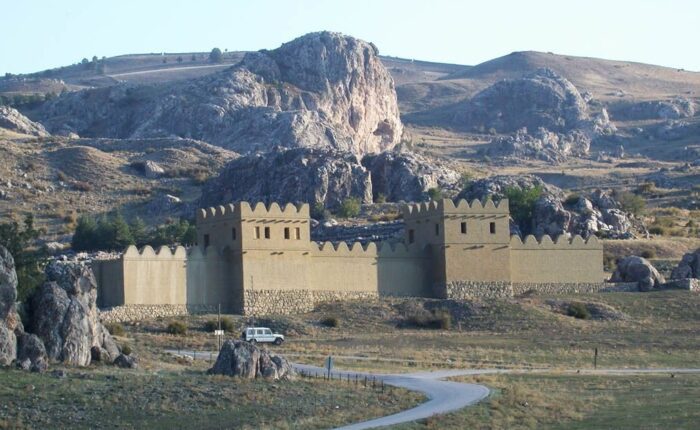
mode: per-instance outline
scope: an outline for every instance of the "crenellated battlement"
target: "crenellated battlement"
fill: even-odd
[[[204,208],[197,210],[197,223],[201,223],[216,222],[222,220],[239,220],[249,218],[276,218],[299,219],[308,219],[310,215],[309,205],[305,203],[297,205],[288,202],[283,208],[276,202],[266,205],[262,202],[258,202],[253,205],[244,201],[224,205],[215,207]]]
[[[555,250],[572,249],[576,250],[583,249],[602,249],[602,244],[595,236],[591,236],[585,241],[579,234],[572,237],[562,234],[554,240],[548,235],[544,235],[538,240],[535,236],[531,235],[526,236],[524,242],[519,236],[515,235],[511,236],[510,243],[511,250],[532,250],[551,249]]]
[[[509,214],[508,199],[503,199],[497,202],[489,199],[483,202],[475,199],[470,203],[461,198],[456,204],[452,199],[443,199],[439,201],[433,201],[407,205],[403,209],[404,219],[428,217],[435,215],[456,214],[463,214],[467,215],[476,214]]]
[[[363,244],[359,242],[355,242],[349,245],[345,242],[334,243],[327,241],[322,243],[317,243],[317,247],[314,248],[314,256],[318,256],[377,257],[408,257],[417,255],[422,253],[422,248],[416,244],[407,245],[402,242],[393,243],[385,242],[370,242]]]
[[[156,251],[152,246],[147,245],[140,249],[133,245],[130,245],[125,251],[122,256],[122,259],[160,259],[164,260],[171,259],[185,259],[187,256],[187,250],[182,246],[178,246],[173,249],[166,246],[160,246]]]

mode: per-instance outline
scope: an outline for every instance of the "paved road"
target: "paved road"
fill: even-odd
[[[432,372],[423,372],[407,374],[372,374],[357,372],[331,372],[337,376],[364,377],[375,377],[386,384],[424,393],[429,400],[414,408],[391,415],[338,428],[344,430],[355,430],[375,428],[413,421],[460,409],[478,402],[489,395],[489,389],[482,385],[444,381],[439,379],[462,375],[473,374],[474,370],[445,370]],[[323,373],[325,369],[313,366],[294,364],[295,368],[299,371]],[[479,374],[490,373],[486,370],[480,370]],[[497,373],[497,369],[490,372]]]
[[[457,410],[481,401],[489,395],[489,389],[482,385],[440,380],[442,379],[467,375],[530,373],[563,373],[613,375],[636,374],[667,374],[700,373],[700,368],[616,368],[594,369],[543,369],[454,369],[398,374],[379,374],[359,372],[343,372],[333,371],[332,375],[353,378],[375,377],[386,384],[423,393],[428,397],[428,401],[414,408],[391,415],[338,428],[337,430],[355,430],[375,428],[409,422]],[[204,359],[210,357],[209,352],[182,351],[166,350],[166,352],[177,355],[186,355],[196,358]],[[325,368],[300,364],[293,364],[298,371],[325,373]],[[215,351],[212,357],[216,357]]]

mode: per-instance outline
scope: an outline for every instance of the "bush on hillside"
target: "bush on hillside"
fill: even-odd
[[[569,305],[567,311],[567,315],[571,316],[578,319],[590,319],[591,315],[588,309],[585,304],[578,302],[574,302]]]
[[[221,325],[221,329],[228,333],[234,332],[235,326],[233,322],[230,318],[226,317],[222,317],[220,320]],[[205,331],[209,332],[213,332],[219,328],[219,322],[215,319],[210,319],[205,322],[204,327]]]
[[[116,336],[120,336],[120,337],[125,335],[125,330],[124,328],[121,324],[117,323],[106,323],[104,325],[111,335]]]
[[[166,332],[170,334],[177,335],[185,335],[187,332],[187,328],[186,324],[180,321],[173,321],[168,324],[168,325],[166,329]]]
[[[543,192],[543,188],[538,185],[531,188],[509,187],[504,190],[504,197],[508,199],[511,217],[518,225],[523,234],[529,234],[531,229],[532,220],[536,201],[539,199]]]
[[[345,218],[350,218],[357,217],[360,213],[361,207],[361,203],[359,199],[354,197],[346,198],[342,203],[338,211],[338,216]]]
[[[335,328],[339,327],[340,323],[339,318],[335,316],[326,316],[320,320],[321,325],[325,326],[326,327]]]

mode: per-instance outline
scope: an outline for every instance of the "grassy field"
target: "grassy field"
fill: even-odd
[[[402,430],[435,429],[604,429],[696,429],[700,423],[700,410],[697,406],[697,399],[700,394],[700,375],[638,375],[610,376],[553,374],[549,375],[524,374],[490,376],[464,377],[456,380],[485,384],[494,389],[489,399],[478,405],[449,414],[395,427]]]
[[[65,369],[66,376],[61,378],[48,374],[41,375],[12,370],[0,370],[0,428],[140,428],[159,429],[182,428],[295,429],[324,429],[380,416],[408,408],[423,400],[420,395],[400,389],[382,391],[333,381],[302,379],[275,382],[259,381],[248,381],[221,376],[207,376],[198,369],[174,371],[127,371],[101,366],[83,369]]]

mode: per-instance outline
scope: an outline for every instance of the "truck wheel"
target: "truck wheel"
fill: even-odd
[[[249,342],[254,345],[257,343],[257,340],[254,338],[249,341]]]
[[[284,341],[280,338],[276,338],[274,342],[274,344],[278,346],[282,344],[283,342]]]

